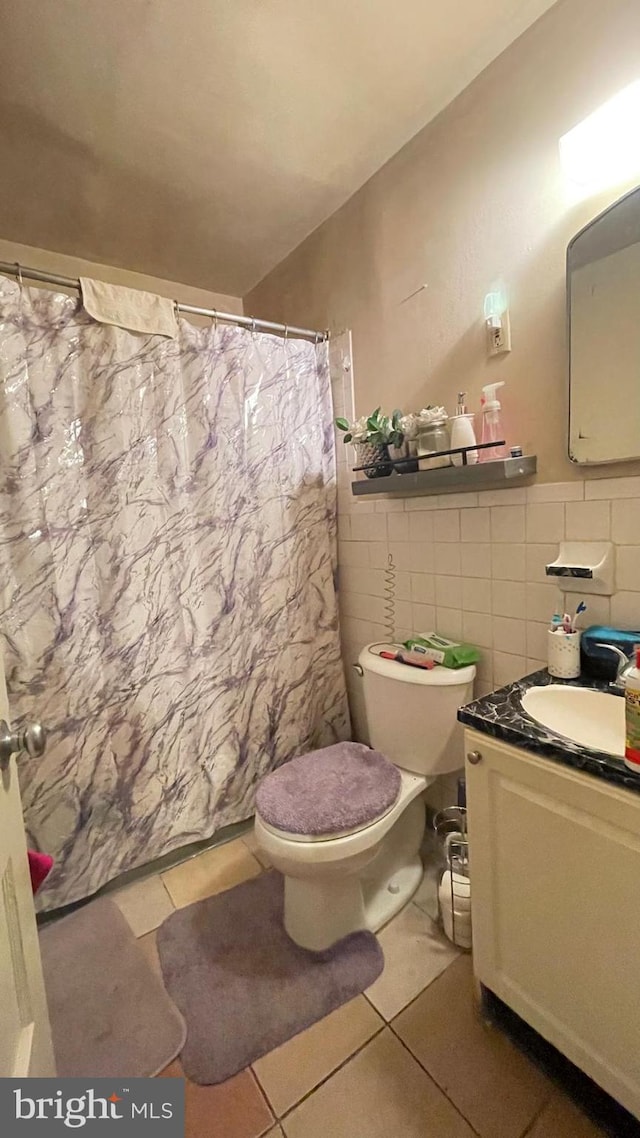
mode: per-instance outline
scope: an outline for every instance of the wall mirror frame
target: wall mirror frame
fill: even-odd
[[[626,194],[589,223],[569,243],[567,254],[567,286],[569,365],[569,410],[568,453],[572,462],[587,465],[640,459],[640,186]]]

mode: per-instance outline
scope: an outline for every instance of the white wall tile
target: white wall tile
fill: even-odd
[[[476,666],[476,681],[482,683],[487,682],[492,684],[493,678],[493,651],[489,648],[481,647],[481,656]],[[463,628],[464,626],[464,614],[463,616]]]
[[[385,618],[384,600],[380,597],[374,597],[345,591],[340,593],[339,600],[341,616],[346,617],[354,617],[360,620],[384,624]]]
[[[389,513],[386,518],[386,531],[389,542],[409,540],[409,515],[405,513]]]
[[[550,625],[537,622],[527,621],[526,630],[526,653],[528,657],[534,657],[539,659],[546,658],[548,645],[547,638],[549,631]]]
[[[460,544],[448,543],[436,543],[434,548],[435,554],[435,572],[441,575],[450,575],[459,576],[461,572],[461,559]]]
[[[462,607],[466,612],[491,613],[491,580],[484,578],[476,578],[462,577]]]
[[[625,629],[640,631],[640,593],[622,591],[615,594],[611,599],[611,621],[613,626]]]
[[[453,608],[462,608],[462,586],[460,576],[442,575],[435,575],[436,604],[438,607]]]
[[[382,497],[375,501],[374,508],[374,512],[379,513],[397,513],[405,511],[405,499],[400,498]]]
[[[491,574],[491,547],[489,543],[474,544],[464,544],[461,549],[461,570],[463,576],[490,578]]]
[[[482,491],[478,493],[478,504],[481,506],[502,506],[524,504],[526,501],[526,488],[522,487],[510,487],[502,489]]]
[[[579,627],[584,629],[592,625],[608,625],[612,622],[610,608],[611,602],[609,597],[592,595],[582,596],[578,593],[564,593],[564,612],[574,613],[580,600],[584,600],[587,605],[587,610],[578,620]]]
[[[477,612],[463,612],[463,632],[464,640],[481,648],[491,648],[493,641],[493,628],[491,615]]]
[[[559,544],[526,544],[526,580],[531,582],[544,583],[550,583],[545,571],[545,566],[556,560],[559,554]]]
[[[527,657],[526,662],[526,670],[527,674],[542,670],[546,670],[547,666],[547,661],[536,658]]]
[[[619,546],[617,550],[616,569],[616,583],[617,589],[622,590],[640,591],[640,546]]]
[[[408,601],[412,600],[411,591],[411,574],[407,571],[399,571],[394,571],[393,588],[395,593],[395,597],[399,600]],[[382,592],[384,593],[386,582],[386,575],[383,574]]]
[[[586,501],[570,503],[566,507],[565,535],[567,540],[586,541],[609,540],[611,531],[610,514],[611,503],[607,501]]]
[[[517,543],[525,540],[525,507],[521,505],[509,505],[491,507],[491,531],[492,541],[503,543]]]
[[[439,494],[435,500],[436,509],[448,509],[459,508],[466,509],[474,507],[478,504],[478,497],[477,493],[471,492],[463,493]]]
[[[545,483],[535,484],[527,488],[526,495],[527,503],[562,502],[576,501],[584,499],[584,485],[583,480],[561,483]]]
[[[338,545],[338,559],[340,566],[369,566],[369,547],[367,543],[346,541],[341,541]]]
[[[475,543],[486,542],[490,541],[490,511],[488,507],[478,507],[478,508],[462,511],[460,516],[461,528],[461,541]]]
[[[526,652],[526,624],[524,620],[493,616],[493,646],[495,650],[525,656]]]
[[[369,563],[372,568],[386,568],[388,564],[389,546],[386,541],[368,542],[367,548],[369,555]]]
[[[555,584],[544,584],[526,583],[526,619],[550,624],[552,616],[557,612],[564,613],[564,598],[562,593]]]
[[[437,542],[460,542],[460,512],[457,510],[448,510],[438,511],[434,513],[434,540]]]
[[[461,610],[450,609],[446,608],[436,608],[436,629],[438,633],[446,638],[454,640],[462,640],[462,614]]]
[[[525,553],[526,546],[522,544],[495,543],[492,547],[492,576],[498,580],[507,581],[524,581],[526,560]]]
[[[383,516],[372,513],[364,513],[350,515],[351,527],[351,540],[356,541],[367,541],[384,539],[386,535],[386,529],[385,520]]]
[[[611,499],[640,498],[640,476],[633,476],[608,479],[590,479],[585,482],[585,499]]]
[[[493,656],[494,685],[498,688],[514,682],[527,674],[526,658],[521,655],[517,655],[496,651]]]
[[[349,541],[351,538],[351,520],[349,516],[338,514],[337,523],[337,535],[339,541]]]
[[[398,640],[401,638],[397,630],[407,628],[411,629],[413,618],[411,601],[401,601],[396,598],[393,603],[393,622],[394,634]],[[391,621],[391,616],[388,616],[388,620]]]
[[[431,495],[415,495],[404,499],[406,512],[434,510],[437,508],[437,496]]]
[[[492,611],[496,616],[514,617],[520,620],[525,620],[526,599],[524,582],[493,580],[492,585]]]
[[[433,574],[421,573],[411,573],[411,600],[420,604],[429,604],[431,605],[435,603],[435,578]]]
[[[637,543],[640,532],[640,498],[614,501],[612,505],[612,540],[616,543],[626,545],[632,545]]]
[[[389,545],[395,568],[403,571],[432,573],[434,569],[434,546],[430,543],[394,542]]]
[[[436,631],[436,610],[434,605],[428,604],[414,603],[412,606],[412,627],[415,632],[420,632],[427,633]]]
[[[563,540],[565,525],[565,506],[561,503],[528,504],[526,514],[526,541],[534,543],[550,543]]]
[[[384,570],[367,568],[357,566],[341,565],[339,569],[339,580],[341,589],[371,596],[382,596],[384,582]]]
[[[433,512],[413,512],[413,513],[405,515],[409,525],[408,534],[409,540],[414,541],[423,541],[428,542],[434,540],[434,516]]]

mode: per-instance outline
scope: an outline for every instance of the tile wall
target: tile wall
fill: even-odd
[[[344,445],[338,431],[338,551],[341,625],[343,653],[355,737],[368,740],[361,682],[352,666],[365,643],[390,636],[386,587],[389,556],[393,561],[393,638],[404,639],[413,632],[436,630],[444,636],[468,640],[481,648],[476,694],[484,694],[546,664],[546,630],[553,611],[573,611],[582,593],[565,593],[545,576],[544,566],[557,557],[560,540],[612,540],[616,547],[615,593],[610,597],[585,597],[589,609],[583,624],[606,623],[621,628],[640,628],[640,477],[604,478],[457,494],[400,498],[355,499],[350,490],[353,449]],[[335,337],[331,346],[331,376],[336,415],[351,416],[353,405],[350,336]]]
[[[395,594],[394,617],[395,638],[404,639],[410,632],[438,630],[442,635],[474,642],[483,652],[478,669],[477,694],[483,694],[546,664],[546,627],[553,612],[573,610],[582,594],[565,593],[545,577],[544,566],[557,557],[559,540],[612,540],[616,546],[616,587],[612,597],[587,597],[586,624],[605,623],[619,627],[640,628],[640,477],[550,484],[475,493],[359,502],[350,496],[347,465],[340,466],[339,545],[339,575],[343,649],[355,731],[366,739],[366,727],[360,682],[351,665],[364,643],[387,635],[385,587],[388,558],[393,557]]]

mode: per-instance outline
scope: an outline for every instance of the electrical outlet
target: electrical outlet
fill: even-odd
[[[508,308],[500,317],[498,326],[494,326],[498,321],[487,320],[488,353],[489,357],[511,352],[511,339],[510,316]]]

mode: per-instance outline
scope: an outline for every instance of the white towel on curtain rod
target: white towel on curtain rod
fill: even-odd
[[[117,326],[131,331],[149,334],[157,334],[173,339],[177,338],[178,328],[174,302],[170,299],[148,292],[112,284],[80,276],[80,283],[84,308],[91,317],[99,322]]]

